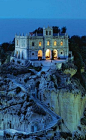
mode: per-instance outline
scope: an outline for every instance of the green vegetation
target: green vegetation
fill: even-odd
[[[2,64],[7,60],[8,63],[9,59],[9,58],[13,51],[14,51],[15,47],[15,37],[11,43],[6,42],[1,44],[0,47],[0,59]]]
[[[59,27],[55,26],[51,27],[53,28],[53,33],[60,33],[60,31]]]
[[[40,27],[32,32],[35,34],[38,33],[42,33],[43,35],[43,28]]]
[[[84,87],[86,90],[86,73],[84,72],[83,74],[81,71],[83,67],[85,70],[86,66],[86,36],[81,36],[83,37],[75,36],[76,35],[72,36],[73,37],[69,38],[69,50],[72,51],[74,58],[74,63],[77,67],[77,72],[75,76],[80,80],[80,82]]]
[[[66,27],[62,27],[61,29],[57,26],[52,26],[53,30],[53,33],[66,33],[66,29],[67,31]],[[39,34],[37,33],[42,34],[43,34],[43,28],[39,27],[39,28],[33,31],[33,34],[37,34],[35,33]]]
[[[66,33],[67,28],[66,27],[62,27],[61,32],[62,33]]]
[[[72,52],[74,56],[75,63],[79,69],[80,68],[85,65],[84,64],[84,62],[86,66],[86,36],[81,36],[83,37],[75,36],[76,35],[72,36],[73,37],[69,38],[69,50],[72,51]]]
[[[39,72],[40,70],[41,72],[42,67],[40,66],[36,67],[32,66],[27,67],[30,69],[33,69]]]
[[[18,94],[21,90],[21,88],[19,87],[16,88],[16,93]]]

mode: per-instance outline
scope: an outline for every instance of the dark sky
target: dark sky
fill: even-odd
[[[0,18],[56,18],[56,19],[61,18],[65,18],[68,19],[66,18],[74,19],[72,18],[76,19],[78,18],[81,19],[86,19],[86,0],[0,0]]]

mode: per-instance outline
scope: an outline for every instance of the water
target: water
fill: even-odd
[[[70,36],[74,35],[78,35],[81,36],[86,35],[86,19],[0,19],[0,43],[7,42],[9,42],[13,40],[15,36],[16,32],[17,34],[22,33],[20,34],[24,33],[25,34],[33,31],[39,27],[45,27],[43,26],[47,27],[48,25],[51,26],[58,26],[59,28],[63,28],[61,27],[66,26],[68,35]]]

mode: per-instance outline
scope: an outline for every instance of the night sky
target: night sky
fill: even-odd
[[[76,19],[77,18],[82,19],[86,19],[86,0],[0,0],[0,18],[57,18],[55,19],[60,18],[64,18],[68,19],[68,18],[72,19],[72,18]]]
[[[60,27],[65,26],[67,27],[67,32],[69,36],[76,35],[80,35],[78,36],[85,35],[86,35],[86,0],[0,0],[0,44],[3,42],[7,42],[12,41],[15,36],[16,33],[23,33],[25,34],[30,32],[34,30],[39,27],[47,27],[48,25],[51,26],[56,26]]]

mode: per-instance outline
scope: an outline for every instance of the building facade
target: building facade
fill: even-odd
[[[43,28],[43,34],[37,34],[37,32],[34,36],[30,34],[25,36],[24,35],[20,36],[22,35],[15,35],[15,51],[14,56],[19,59],[32,60],[42,60],[49,59],[47,60],[62,59],[67,59],[69,54],[68,37],[69,36],[65,33],[66,34],[53,33],[53,28],[51,27],[46,27],[48,28]]]

